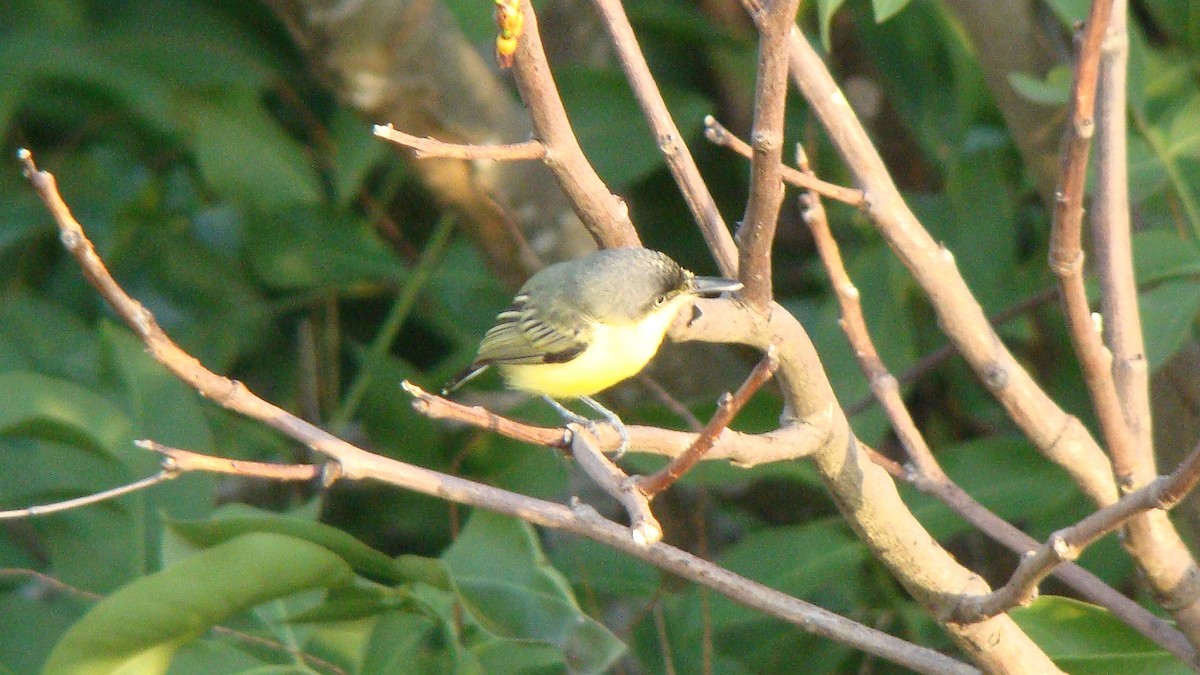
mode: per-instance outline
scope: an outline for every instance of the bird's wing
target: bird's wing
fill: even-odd
[[[514,365],[568,362],[586,349],[587,344],[585,332],[590,328],[585,325],[571,325],[555,316],[529,304],[529,297],[519,294],[511,307],[498,315],[496,324],[486,333],[474,365]]]

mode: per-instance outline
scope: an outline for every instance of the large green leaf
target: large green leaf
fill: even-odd
[[[772,528],[749,535],[723,553],[720,560],[721,566],[797,598],[812,599],[820,594],[821,605],[827,607],[834,603],[857,607],[863,600],[865,569],[871,555],[865,545],[857,539],[840,518],[798,526]],[[721,597],[713,600],[711,620],[715,629],[724,630],[736,625],[761,619],[762,614]]]
[[[410,556],[395,560],[369,547],[345,532],[318,522],[273,514],[260,514],[247,507],[232,504],[209,520],[176,520],[167,524],[172,531],[194,546],[210,547],[249,533],[275,533],[307,541],[320,546],[337,554],[363,576],[391,584],[412,580],[419,580],[444,588],[448,583],[440,563]]]
[[[657,147],[643,114],[632,95],[623,76],[615,71],[591,71],[564,68],[556,71],[555,78],[581,146],[601,177],[615,190],[627,187],[663,165],[665,160]],[[663,94],[684,142],[696,138],[701,130],[704,117],[713,107],[704,96],[693,90],[664,87]]]
[[[196,554],[147,577],[139,579],[103,600],[68,631],[49,658],[43,673],[76,675],[122,673],[165,673],[176,651],[220,622],[261,603],[302,591],[342,585],[353,575],[350,568],[338,555],[305,541],[276,534],[259,533],[245,535]]]
[[[1020,627],[1041,646],[1058,666],[1075,675],[1107,675],[1113,673],[1137,673],[1141,675],[1172,675],[1192,672],[1188,667],[1102,608],[1072,599],[1043,595],[1028,607],[1014,609],[1010,614]]]
[[[282,207],[319,203],[322,194],[319,179],[311,159],[298,142],[290,137],[264,107],[257,92],[243,88],[225,89],[221,94],[195,98],[187,108],[197,160],[204,175],[221,194],[237,197],[249,206],[268,212]]]
[[[484,630],[497,637],[513,640],[530,640],[554,645],[561,651],[566,666],[572,673],[602,673],[625,649],[624,645],[602,625],[579,608],[565,579],[547,561],[538,544],[535,532],[524,522],[476,510],[460,536],[443,556],[460,602]]]

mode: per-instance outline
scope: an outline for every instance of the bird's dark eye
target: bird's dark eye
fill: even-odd
[[[659,295],[655,297],[654,302],[655,306],[661,306],[665,304],[668,300],[668,296],[664,294],[663,295]]]

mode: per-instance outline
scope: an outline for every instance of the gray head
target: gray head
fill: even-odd
[[[663,253],[643,248],[604,249],[581,258],[551,265],[534,275],[522,289],[522,293],[537,297],[557,296],[593,317],[602,317],[609,322],[624,322],[636,320],[683,294],[702,295],[737,290],[741,284],[724,279],[698,278]]]

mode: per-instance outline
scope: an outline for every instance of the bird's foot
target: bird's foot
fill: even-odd
[[[630,436],[626,427],[620,418],[614,413],[595,400],[587,396],[583,396],[579,398],[585,403],[603,416],[619,435],[621,442],[617,449],[613,452],[612,459],[617,460],[621,458],[629,448],[630,442]]]
[[[590,397],[583,396],[579,398],[590,407],[602,415],[618,434],[621,439],[621,444],[613,453],[612,458],[616,460],[621,458],[628,449],[630,441],[628,430],[618,416]],[[568,409],[549,396],[542,396],[567,422],[580,424],[584,426],[598,438],[600,437],[599,428],[596,421],[578,414]]]

